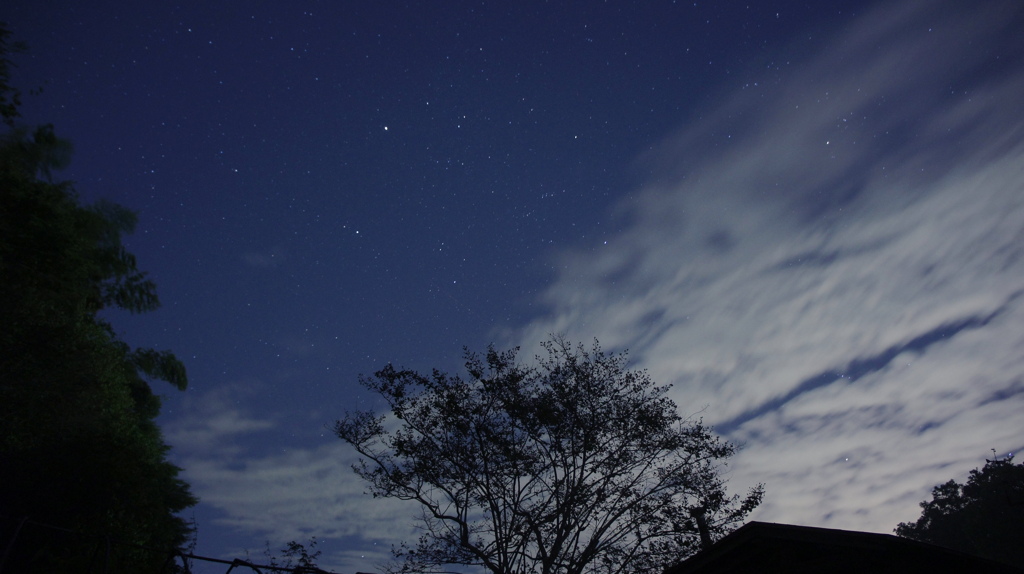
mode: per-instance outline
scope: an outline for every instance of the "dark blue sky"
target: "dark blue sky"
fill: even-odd
[[[222,376],[250,376],[293,367],[294,359],[281,359],[282,337],[299,346],[322,347],[302,359],[302,368],[369,371],[392,359],[426,367],[458,358],[462,345],[483,346],[495,327],[517,326],[538,312],[535,294],[552,278],[552,250],[568,245],[598,250],[617,227],[608,207],[640,186],[646,171],[634,162],[639,154],[699,115],[725,92],[748,83],[777,81],[791,64],[772,53],[816,48],[822,33],[856,16],[855,7],[810,8],[790,1],[752,8],[741,2],[705,4],[549,3],[416,5],[395,2],[244,6],[104,3],[93,5],[17,3],[7,17],[15,33],[33,48],[17,70],[20,86],[45,86],[25,107],[26,122],[51,122],[77,145],[73,165],[66,173],[85,198],[108,197],[138,211],[141,223],[130,244],[158,283],[165,309],[159,315],[118,322],[141,344],[161,345],[189,357],[193,388],[200,389]],[[313,392],[333,402],[351,381],[299,375],[278,398]]]
[[[980,464],[990,447],[1006,451],[1020,447],[1020,289],[1021,173],[1013,170],[1021,146],[1021,3],[990,0],[968,10],[954,2],[230,2],[13,2],[0,15],[32,50],[20,58],[15,80],[22,88],[44,87],[23,106],[26,123],[51,123],[77,146],[72,166],[63,173],[87,200],[106,197],[138,211],[141,223],[128,243],[158,285],[164,308],[154,314],[112,318],[129,343],[174,350],[189,368],[190,390],[168,395],[162,420],[175,458],[199,497],[199,553],[224,556],[316,534],[336,570],[367,570],[406,528],[403,511],[362,498],[343,447],[325,428],[346,410],[374,405],[355,380],[391,362],[414,368],[457,369],[463,346],[531,344],[554,331],[624,349],[661,381],[675,383],[681,409],[727,425],[730,438],[749,443],[734,465],[736,491],[757,480],[769,483],[763,519],[885,531],[913,517],[931,485]],[[951,324],[973,324],[999,310],[994,319],[918,349],[906,345]],[[889,359],[846,380],[843,369],[881,356]],[[977,427],[1004,412],[1019,413],[999,430]],[[829,467],[851,454],[863,467]],[[905,455],[928,449],[936,466]],[[982,404],[965,387],[1001,400]]]

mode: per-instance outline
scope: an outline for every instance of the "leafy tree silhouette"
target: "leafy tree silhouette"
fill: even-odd
[[[116,540],[121,551],[106,567],[108,572],[155,570],[166,556],[143,550],[139,546],[169,550],[186,543],[190,525],[174,514],[197,503],[167,457],[168,448],[155,421],[162,403],[150,386],[160,379],[181,390],[188,383],[184,365],[169,351],[134,349],[120,339],[99,312],[110,307],[139,314],[159,307],[155,287],[122,243],[122,237],[133,230],[137,217],[129,209],[107,202],[83,206],[70,182],[53,182],[53,173],[69,162],[71,146],[46,125],[33,129],[14,127],[20,95],[9,85],[12,45],[7,27],[0,23],[0,115],[9,128],[0,138],[0,328],[0,512],[14,525],[24,518]],[[96,546],[43,530],[7,530],[4,571],[88,571]]]
[[[932,499],[921,503],[922,515],[916,522],[899,524],[895,530],[897,535],[962,551],[1024,568],[1024,464],[1013,464],[1013,457],[987,459],[984,468],[972,470],[964,484],[951,480],[933,488]]]
[[[761,500],[760,485],[742,499],[727,496],[719,465],[736,451],[699,421],[682,420],[665,386],[657,386],[645,372],[627,370],[625,354],[606,355],[596,341],[589,351],[557,337],[543,343],[548,354],[531,367],[517,361],[517,349],[498,353],[492,346],[484,356],[466,351],[467,379],[436,371],[429,375],[387,367],[361,382],[385,400],[391,413],[350,412],[334,426],[338,436],[354,446],[363,458],[354,470],[369,483],[373,496],[417,501],[422,508],[420,541],[394,549],[395,561],[385,568],[399,572],[445,571],[446,565],[478,565],[493,573],[580,574],[590,572],[660,571],[700,548],[698,515],[713,538],[734,529]]]

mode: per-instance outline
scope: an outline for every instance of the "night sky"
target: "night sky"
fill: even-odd
[[[752,519],[885,532],[916,517],[931,487],[1024,446],[1024,6],[1020,1],[709,2],[88,2],[12,0],[0,7],[0,17],[32,51],[18,58],[15,81],[23,90],[44,87],[22,107],[26,124],[52,123],[77,149],[66,177],[87,201],[108,198],[137,211],[141,222],[127,244],[158,285],[163,307],[153,314],[109,316],[129,344],[173,350],[188,366],[190,385],[184,394],[167,387],[161,426],[197,497],[198,554],[231,558],[316,535],[324,551],[321,566],[344,572],[375,571],[392,543],[411,537],[415,507],[371,499],[349,467],[355,456],[328,428],[344,411],[381,406],[356,381],[386,365],[459,371],[462,348],[522,346],[526,360],[551,333],[630,352],[632,364],[668,385],[684,416],[700,417],[743,448],[727,469],[733,493],[764,481],[768,497]]]

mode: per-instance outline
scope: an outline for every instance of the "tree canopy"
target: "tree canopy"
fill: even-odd
[[[897,535],[962,551],[1024,568],[1024,464],[1013,464],[1013,456],[1002,459],[987,460],[983,469],[972,469],[964,485],[952,480],[933,488],[932,500],[921,502],[922,513],[916,522],[899,524],[895,530]]]
[[[763,496],[759,485],[742,498],[727,495],[720,467],[736,450],[697,420],[682,419],[665,386],[657,386],[645,372],[627,369],[625,354],[605,354],[596,341],[590,350],[555,337],[543,344],[547,354],[530,367],[517,360],[518,349],[500,352],[491,347],[484,355],[465,351],[466,378],[434,370],[430,375],[387,367],[360,382],[386,400],[389,413],[351,412],[335,424],[336,435],[354,446],[363,457],[353,470],[369,483],[373,496],[417,501],[422,507],[420,540],[394,549],[395,560],[387,569],[405,572],[442,571],[450,565],[478,566],[495,573],[579,574],[661,570],[700,549],[698,514],[714,539],[737,527]]]
[[[159,303],[153,282],[137,268],[135,257],[123,246],[122,236],[132,231],[137,218],[130,210],[109,202],[82,205],[71,182],[53,182],[52,173],[69,162],[71,145],[55,135],[52,125],[31,129],[13,126],[19,100],[8,84],[9,32],[0,24],[0,112],[9,127],[0,139],[0,312],[0,480],[0,541],[12,543],[4,571],[85,571],[98,541],[68,533],[89,533],[119,543],[116,563],[108,571],[142,571],[167,558],[140,550],[139,545],[168,550],[184,543],[190,528],[176,513],[196,503],[186,484],[178,478],[179,469],[166,460],[168,449],[155,422],[161,402],[149,384],[161,379],[182,390],[188,384],[184,365],[169,351],[130,348],[99,313],[113,307],[137,313],[154,310]]]
[[[20,116],[19,107],[21,103],[21,92],[12,82],[11,75],[14,64],[10,57],[13,54],[27,51],[26,43],[12,40],[12,34],[4,22],[0,22],[0,121],[12,128],[16,119]]]

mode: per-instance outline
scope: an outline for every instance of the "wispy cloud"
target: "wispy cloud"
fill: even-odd
[[[980,464],[990,447],[1004,451],[1020,447],[1022,426],[1006,415],[1022,407],[1024,250],[1024,118],[1018,113],[1024,90],[1019,29],[1024,20],[1019,3],[995,2],[965,9],[953,3],[904,2],[858,17],[856,24],[815,46],[816,55],[791,54],[792,65],[752,69],[736,91],[642,160],[656,173],[651,184],[618,207],[622,231],[601,244],[564,251],[557,259],[558,277],[543,296],[549,312],[514,336],[526,346],[559,332],[581,341],[597,336],[607,348],[630,348],[635,364],[649,369],[657,381],[674,383],[674,397],[686,414],[702,412],[706,420],[747,447],[732,465],[736,486],[767,481],[769,498],[758,519],[884,531],[913,518],[931,486]]]
[[[315,535],[324,554],[318,564],[339,572],[374,571],[390,557],[391,545],[415,536],[410,519],[418,509],[389,499],[373,501],[351,467],[358,459],[352,449],[326,432],[320,446],[299,448],[287,446],[267,448],[268,444],[280,444],[281,421],[260,416],[245,407],[262,385],[250,381],[246,384],[229,384],[185,401],[185,413],[165,425],[166,436],[179,455],[184,477],[206,505],[220,512],[212,526],[245,534],[248,539],[267,540],[275,551],[291,540],[305,543]],[[231,559],[245,556],[247,550],[258,563],[262,558],[262,547],[229,548],[220,558]],[[335,544],[341,540],[356,544]],[[349,550],[334,551],[339,546]]]
[[[252,382],[225,384],[212,391],[196,396],[195,391],[189,391],[177,416],[163,426],[167,441],[182,451],[220,457],[236,455],[239,451],[239,441],[250,436],[255,432],[270,430],[276,426],[275,421],[264,418],[255,418],[246,413],[240,405],[244,399],[252,396],[258,385]]]

